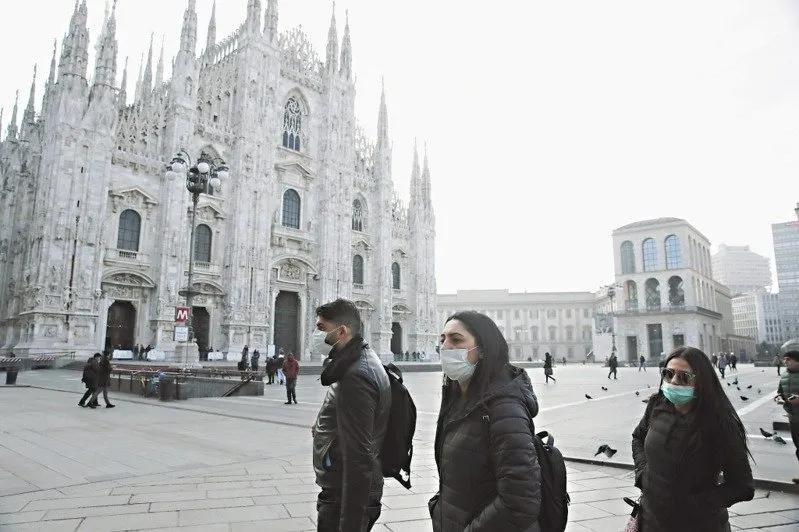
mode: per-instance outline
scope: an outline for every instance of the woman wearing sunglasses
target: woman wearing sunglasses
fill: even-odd
[[[642,493],[639,529],[646,532],[713,532],[730,530],[727,508],[737,502],[751,500],[755,495],[744,426],[723,390],[705,353],[693,347],[681,347],[671,352],[662,371],[660,391],[651,397],[644,416],[633,433],[632,448],[635,465],[636,483]]]
[[[441,363],[445,378],[435,440],[435,458],[440,479],[439,491],[428,503],[435,532],[495,532],[500,531],[539,532],[538,520],[541,501],[541,476],[533,441],[533,418],[539,409],[528,375],[524,370],[509,364],[508,345],[494,322],[485,315],[472,311],[456,313],[448,319],[441,335]]]

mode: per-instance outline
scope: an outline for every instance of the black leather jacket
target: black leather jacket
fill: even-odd
[[[368,346],[360,342],[349,344],[342,349],[361,349],[361,354],[339,379],[330,386],[313,427],[313,463],[316,475],[316,483],[321,487],[340,493],[341,504],[340,531],[366,530],[367,524],[364,520],[369,500],[382,497],[383,478],[379,455],[386,432],[391,402],[390,382],[379,358]]]

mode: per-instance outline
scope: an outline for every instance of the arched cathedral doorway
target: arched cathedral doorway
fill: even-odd
[[[391,352],[395,354],[401,354],[403,350],[402,349],[402,328],[400,322],[392,322],[392,329]]]
[[[287,354],[291,352],[300,357],[299,349],[298,334],[300,301],[297,293],[288,291],[280,291],[276,299],[274,315],[274,341],[277,353],[281,349]]]
[[[108,309],[106,330],[105,349],[112,351],[119,346],[125,349],[132,348],[135,342],[136,309],[130,301],[122,301],[116,300]]]

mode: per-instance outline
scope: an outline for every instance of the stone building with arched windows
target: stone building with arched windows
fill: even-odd
[[[653,360],[679,346],[690,345],[710,353],[731,350],[730,338],[734,335],[730,290],[713,279],[710,241],[687,221],[676,218],[661,218],[630,223],[613,231],[615,279],[612,305],[606,288],[597,293],[598,315],[612,315],[619,361],[636,362],[641,355]],[[604,341],[608,346],[599,349],[609,354],[609,342]]]
[[[188,0],[170,79],[164,76],[163,48],[154,69],[153,46],[135,84],[135,94],[128,98],[127,62],[117,83],[116,12],[107,14],[97,40],[93,75],[88,75],[87,3],[77,4],[57,58],[55,49],[39,113],[33,87],[19,127],[15,110],[0,152],[3,224],[0,228],[0,351],[36,352],[65,349],[89,353],[105,347],[151,344],[171,356],[176,352],[174,309],[186,303],[191,200],[183,177],[164,169],[177,151],[228,163],[230,176],[216,191],[209,186],[199,198],[194,247],[194,324],[199,348],[239,353],[245,344],[264,352],[270,344],[306,357],[316,306],[337,297],[351,298],[362,312],[365,339],[381,354],[404,350],[433,351],[436,341],[436,286],[434,274],[434,218],[426,149],[422,164],[415,152],[408,205],[397,200],[392,181],[392,155],[385,93],[381,99],[376,140],[367,139],[357,124],[354,111],[353,49],[348,21],[340,41],[334,12],[331,21],[324,60],[320,60],[300,28],[279,33],[277,0],[248,0],[246,20],[231,35],[217,41],[215,17],[210,18],[204,50],[198,55],[195,0]]]

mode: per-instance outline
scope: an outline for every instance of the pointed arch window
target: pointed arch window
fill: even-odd
[[[363,223],[363,205],[359,199],[354,199],[352,206],[352,229],[356,231],[363,231],[364,224]]]
[[[282,226],[298,229],[300,228],[300,213],[301,203],[299,195],[294,189],[289,189],[284,192],[283,198],[282,215]]]
[[[400,266],[397,262],[393,262],[391,267],[392,273],[392,283],[393,289],[397,290],[401,289],[401,271]]]
[[[353,266],[352,264],[353,272],[353,283],[362,285],[364,282],[364,261],[362,255],[355,255],[353,259]]]
[[[665,243],[666,269],[677,269],[681,267],[682,260],[679,240],[677,236],[672,234],[666,237],[664,245]]]
[[[295,97],[290,97],[287,101],[284,108],[282,146],[300,152],[301,145],[300,141],[301,133],[301,106]]]
[[[621,251],[622,273],[625,274],[635,273],[635,256],[633,243],[630,241],[626,241],[621,244]]]
[[[656,269],[657,253],[655,240],[651,238],[647,238],[642,242],[643,260],[643,271],[655,271]]]
[[[211,263],[211,255],[212,233],[210,227],[204,224],[200,224],[195,230],[195,239],[194,258],[195,262],[200,262]]]
[[[137,252],[139,249],[139,245],[141,222],[141,217],[135,210],[127,209],[121,213],[119,220],[118,236],[117,249]]]

